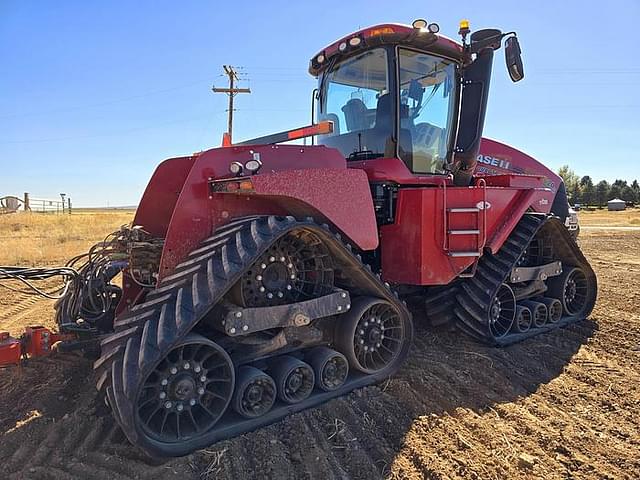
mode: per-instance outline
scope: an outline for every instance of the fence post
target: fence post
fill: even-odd
[[[68,203],[68,214],[71,214],[72,210],[72,207],[71,198],[69,198],[67,199]]]
[[[30,205],[29,194],[30,193],[26,192],[24,194],[24,209],[25,211],[29,211],[31,210]]]

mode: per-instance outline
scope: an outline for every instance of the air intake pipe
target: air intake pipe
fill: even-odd
[[[452,168],[455,185],[465,186],[471,183],[476,165],[484,126],[493,60],[494,51],[500,48],[502,36],[502,31],[494,29],[487,29],[474,32],[471,36],[471,43],[465,47],[470,56],[475,53],[475,59],[462,70],[462,98],[458,134]]]

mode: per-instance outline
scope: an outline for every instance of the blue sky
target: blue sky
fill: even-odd
[[[254,93],[237,97],[234,138],[239,140],[309,123],[310,92],[315,84],[307,72],[309,58],[328,43],[358,28],[387,21],[409,23],[420,16],[440,24],[442,34],[455,37],[459,19],[470,18],[472,28],[493,27],[517,31],[524,54],[526,79],[513,85],[505,72],[502,50],[496,57],[485,134],[518,147],[556,169],[567,162],[579,175],[591,175],[595,179],[640,178],[640,57],[635,50],[640,4],[637,0],[610,0],[605,4],[585,1],[475,1],[441,2],[418,1],[228,2],[198,1],[108,2],[0,0],[0,195],[23,193],[51,197],[66,191],[80,207],[136,204],[155,166],[165,158],[217,146],[226,127],[226,96],[210,92],[211,85],[224,86],[222,64],[237,65]]]

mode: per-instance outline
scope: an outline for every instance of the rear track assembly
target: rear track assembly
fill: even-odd
[[[102,342],[102,357],[95,363],[98,389],[105,392],[116,419],[131,442],[155,456],[177,456],[276,421],[290,414],[322,403],[355,389],[381,380],[395,372],[407,356],[412,336],[411,317],[404,303],[336,234],[308,219],[299,221],[291,217],[264,216],[234,220],[216,232],[195,250],[140,303],[115,319],[115,333]],[[245,357],[241,363],[225,352],[238,341],[212,328],[206,338],[192,332],[225,297],[238,298],[238,281],[246,281],[246,271],[265,271],[257,285],[288,297],[286,286],[294,283],[280,280],[289,270],[288,251],[274,250],[276,241],[293,232],[311,234],[321,241],[325,251],[313,250],[313,263],[321,266],[323,277],[319,294],[326,294],[334,279],[326,271],[326,261],[319,258],[329,255],[335,267],[335,284],[349,293],[355,306],[350,311],[332,316],[338,330],[354,330],[354,337],[341,341],[335,352],[332,339],[319,340],[315,348],[275,350],[253,366]],[[365,305],[369,322],[365,328],[356,305]],[[274,262],[273,273],[261,266],[265,255]],[[258,302],[253,288],[244,288],[240,295],[251,293],[250,305]],[[356,368],[349,368],[345,360],[357,358]]]

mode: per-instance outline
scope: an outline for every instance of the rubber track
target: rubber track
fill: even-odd
[[[453,310],[458,328],[474,338],[492,346],[506,346],[562,326],[581,320],[591,312],[592,305],[584,316],[565,316],[555,323],[532,329],[524,333],[510,333],[501,338],[494,338],[488,327],[488,309],[495,294],[503,283],[508,283],[510,273],[531,241],[543,226],[550,223],[549,228],[554,228],[554,247],[559,253],[559,259],[581,267],[590,278],[595,290],[596,284],[595,274],[575,243],[557,218],[541,214],[528,213],[524,215],[516,227],[496,254],[486,252],[479,260],[475,276],[460,283],[456,290]]]
[[[164,278],[155,290],[149,293],[144,301],[117,317],[114,323],[115,333],[102,342],[102,356],[94,364],[98,380],[97,388],[106,393],[116,420],[130,441],[153,455],[160,453],[151,442],[137,431],[135,406],[138,390],[144,380],[177,342],[184,338],[207,313],[241,277],[244,272],[276,241],[285,234],[300,229],[311,231],[324,240],[339,266],[341,275],[359,287],[357,293],[384,298],[410,319],[410,313],[394,291],[365,265],[349,244],[343,243],[339,234],[333,234],[327,225],[319,225],[310,218],[300,221],[292,217],[264,216],[236,220],[222,228],[206,240],[181,263],[170,276]],[[190,443],[181,454],[211,444],[207,435],[196,444]],[[372,375],[370,379],[360,379],[354,389],[380,379]],[[335,396],[345,393],[340,390]]]

